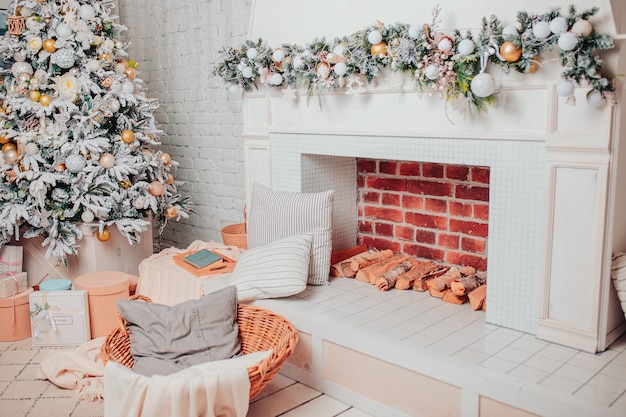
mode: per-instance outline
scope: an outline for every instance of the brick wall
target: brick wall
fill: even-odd
[[[160,128],[166,132],[162,147],[180,164],[175,177],[185,183],[178,188],[182,195],[190,195],[196,205],[196,212],[189,220],[168,223],[158,247],[176,246],[184,247],[196,239],[221,241],[220,229],[225,225],[242,221],[245,201],[241,105],[241,95],[229,95],[219,79],[209,77],[221,48],[226,45],[237,45],[246,38],[252,1],[209,0],[165,1],[143,0],[119,0],[119,22],[128,27],[123,39],[130,41],[129,58],[139,62],[138,75],[143,81],[147,96],[157,98],[161,105],[156,117]]]
[[[359,242],[378,249],[391,249],[396,252],[433,260],[452,265],[469,265],[486,272],[487,266],[486,242],[488,235],[489,168],[429,163],[358,159],[358,178],[359,200],[358,208]]]

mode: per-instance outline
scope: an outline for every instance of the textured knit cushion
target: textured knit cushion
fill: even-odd
[[[247,228],[249,249],[262,246],[280,239],[304,233],[312,233],[311,261],[309,267],[309,274],[307,283],[313,285],[323,285],[328,284],[330,268],[332,207],[334,194],[333,190],[316,193],[309,193],[274,191],[255,182],[253,186]]]
[[[290,296],[301,292],[306,288],[311,252],[312,234],[303,234],[281,239],[266,245],[247,250],[238,259],[234,270],[231,274],[231,284],[237,287],[238,300],[242,302],[265,298],[274,298]]]
[[[168,375],[190,366],[206,362],[227,359],[240,354],[241,350],[237,320],[237,295],[235,286],[229,286],[223,289],[207,295],[199,299],[190,300],[170,307],[166,305],[132,300],[118,300],[117,305],[122,316],[128,323],[130,334],[130,348],[134,361],[134,372],[148,376],[156,374]]]

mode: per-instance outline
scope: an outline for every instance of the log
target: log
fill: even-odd
[[[425,274],[413,283],[413,290],[423,292],[428,290],[428,282],[433,279],[438,277],[448,272],[451,268],[444,266],[440,266],[434,265],[436,266],[425,273]]]
[[[374,284],[376,278],[380,276],[385,272],[390,269],[396,266],[406,259],[406,257],[402,255],[396,255],[379,261],[359,270],[356,274],[356,279],[365,282],[369,283]]]
[[[436,267],[435,263],[431,261],[421,261],[415,260],[410,270],[406,271],[405,273],[398,277],[395,285],[396,289],[405,290],[413,286],[415,281],[420,278],[430,270]]]
[[[408,260],[403,261],[395,267],[383,273],[381,277],[376,279],[374,284],[378,289],[382,291],[386,291],[394,287],[399,276],[404,273],[408,271],[412,266],[411,262]]]
[[[436,292],[442,292],[447,289],[448,289],[450,284],[454,279],[458,279],[462,276],[461,272],[456,268],[450,268],[446,273],[433,279],[429,280],[427,284],[429,291],[432,295],[431,289]]]
[[[344,259],[341,259],[346,254],[352,253],[352,250],[358,250],[356,249],[347,249],[340,252],[333,252],[333,259],[340,259],[336,262],[331,263],[330,275],[334,277],[345,277],[352,278],[355,276],[355,272],[351,270],[350,265],[351,261],[364,254],[367,253],[367,249],[365,249],[361,252],[356,253],[356,254]],[[360,246],[355,248],[361,248]]]
[[[462,296],[458,296],[454,294],[453,294],[451,290],[446,290],[443,295],[442,297],[442,301],[449,303],[456,304],[462,304],[468,301],[468,296],[464,295]]]
[[[394,255],[393,250],[388,249],[381,251],[369,251],[354,258],[351,262],[351,268],[356,272],[360,270],[376,263],[385,259],[393,257]]]
[[[356,246],[344,249],[336,250],[331,251],[331,265],[341,262],[360,254],[366,253],[368,250],[364,243]]]
[[[486,284],[485,284],[478,287],[472,291],[468,294],[468,298],[473,310],[476,311],[482,308],[483,310],[486,303]]]
[[[475,289],[484,284],[485,281],[477,274],[458,278],[453,280],[450,284],[450,288],[452,291],[452,293],[458,296],[463,296],[468,294]]]

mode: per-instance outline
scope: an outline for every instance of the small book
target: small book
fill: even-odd
[[[194,253],[186,256],[182,260],[194,267],[200,269],[212,264],[225,258],[222,257],[222,256],[206,249],[202,249]]]

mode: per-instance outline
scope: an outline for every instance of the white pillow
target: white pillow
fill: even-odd
[[[230,284],[237,287],[238,301],[243,302],[266,298],[274,298],[290,296],[302,292],[306,287],[311,253],[312,234],[303,234],[282,239],[266,245],[246,250],[239,258],[233,271],[230,275],[231,280]]]
[[[253,248],[267,244],[286,237],[306,233],[312,233],[311,259],[307,283],[313,285],[326,285],[329,281],[331,251],[332,247],[331,235],[332,209],[334,194],[333,190],[316,193],[308,193],[275,191],[254,182],[252,192],[247,225],[248,247]]]

